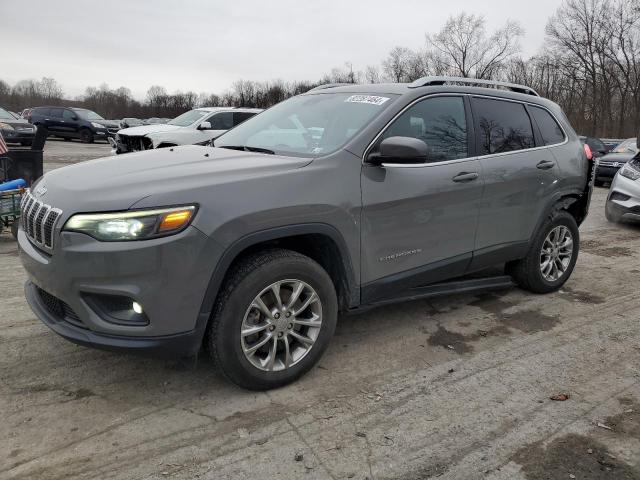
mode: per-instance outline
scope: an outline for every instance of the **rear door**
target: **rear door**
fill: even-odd
[[[62,117],[60,123],[60,130],[69,136],[77,137],[79,136],[78,119],[77,115],[72,111],[68,109],[64,109],[62,113]]]
[[[483,183],[479,161],[471,156],[472,149],[469,144],[471,127],[467,106],[463,96],[448,95],[428,97],[416,103],[395,119],[377,140],[370,151],[375,152],[384,138],[395,136],[413,137],[425,141],[430,151],[426,163],[407,165],[385,164],[381,166],[363,165],[361,184],[363,206],[361,234],[362,268],[362,301],[366,303],[405,293],[410,294],[412,288],[458,276],[464,273],[471,260]]]
[[[484,180],[484,190],[479,217],[473,268],[479,268],[520,256],[526,249],[535,227],[547,204],[546,198],[555,190],[560,172],[552,152],[547,149],[535,133],[527,106],[521,102],[485,97],[471,97],[476,137],[476,150],[480,159]]]
[[[45,119],[45,124],[51,134],[58,135],[64,135],[65,131],[62,118],[64,109],[62,108],[51,108],[48,115]]]

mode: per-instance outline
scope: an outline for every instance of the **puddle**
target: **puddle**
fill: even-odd
[[[521,470],[527,480],[567,479],[572,478],[583,480],[638,480],[640,476],[640,471],[615,458],[602,443],[582,435],[570,434],[554,440],[545,447],[539,442],[523,447],[515,453],[511,460],[522,466]]]
[[[432,346],[440,346],[448,350],[453,351],[459,354],[465,354],[473,351],[474,347],[468,343],[477,341],[482,338],[498,335],[506,335],[511,332],[506,326],[498,326],[486,331],[484,330],[479,330],[475,333],[471,334],[462,334],[450,331],[438,324],[438,330],[430,335],[428,339],[428,344]]]
[[[558,316],[551,316],[543,313],[538,310],[523,310],[510,314],[503,313],[506,310],[519,304],[518,303],[504,300],[500,297],[494,294],[486,294],[481,296],[475,301],[470,303],[470,305],[478,307],[485,311],[494,315],[498,321],[507,327],[516,329],[526,333],[531,333],[550,330],[560,322]]]
[[[557,293],[562,297],[568,300],[575,301],[583,303],[592,304],[600,304],[605,303],[606,299],[602,296],[594,294],[590,292],[575,290],[569,287],[564,287]]]
[[[616,246],[610,246],[595,240],[585,240],[580,242],[580,250],[595,255],[609,257],[624,257],[633,255],[633,251],[629,248]]]

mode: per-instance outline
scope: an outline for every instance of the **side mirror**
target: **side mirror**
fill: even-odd
[[[423,163],[427,162],[428,146],[424,141],[411,137],[405,137],[397,136],[384,139],[380,144],[379,153],[373,153],[367,158],[367,162],[376,165],[380,165],[384,163],[412,164]]]
[[[207,121],[205,121],[198,125],[197,129],[200,130],[211,130],[212,128],[211,123]]]

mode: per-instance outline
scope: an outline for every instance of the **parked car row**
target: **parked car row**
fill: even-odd
[[[114,149],[113,153],[117,154],[182,145],[206,145],[226,131],[238,125],[261,111],[260,109],[249,109],[229,107],[207,107],[189,111],[175,118],[164,124],[147,125],[124,129],[119,131],[112,142]]]

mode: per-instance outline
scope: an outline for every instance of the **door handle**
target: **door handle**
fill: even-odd
[[[453,182],[469,182],[475,180],[480,176],[477,172],[462,172],[452,178]]]
[[[540,162],[535,166],[539,169],[543,169],[544,170],[553,168],[555,166],[555,162],[548,160],[544,160]]]

